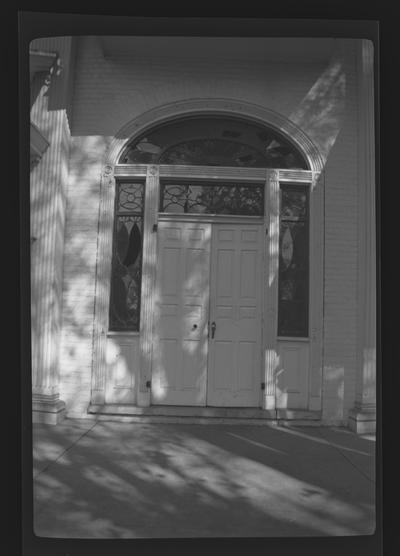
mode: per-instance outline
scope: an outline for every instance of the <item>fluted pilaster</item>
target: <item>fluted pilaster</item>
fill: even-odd
[[[138,405],[146,406],[150,404],[150,395],[149,382],[151,378],[152,359],[154,308],[154,292],[156,272],[157,242],[157,234],[154,227],[157,223],[159,187],[159,167],[152,165],[147,168],[145,195],[144,231],[143,254],[141,305],[140,365],[140,380],[138,396]]]
[[[115,198],[115,181],[112,165],[106,165],[103,169],[101,180],[101,199],[99,211],[99,224],[96,269],[95,312],[94,329],[92,383],[91,404],[105,404],[106,374],[106,351],[111,273],[113,227],[113,209]]]
[[[359,95],[359,170],[358,175],[359,197],[359,247],[358,308],[359,312],[358,325],[358,346],[356,390],[355,405],[349,415],[350,427],[358,433],[375,431],[376,415],[376,248],[375,191],[375,147],[374,124],[374,51],[373,42],[363,39],[359,44],[358,57]]]
[[[268,172],[267,176],[268,184],[267,188],[268,196],[267,205],[265,211],[268,219],[267,252],[267,261],[265,321],[264,325],[266,332],[265,361],[265,393],[264,408],[268,410],[275,410],[276,402],[275,390],[276,388],[276,371],[278,362],[277,343],[277,321],[278,299],[279,244],[279,171],[272,170]]]

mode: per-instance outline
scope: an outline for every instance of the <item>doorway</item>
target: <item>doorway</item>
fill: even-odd
[[[151,394],[152,404],[227,407],[257,407],[261,406],[262,326],[263,291],[262,293],[264,222],[223,217],[211,219],[195,218],[183,221],[175,217],[158,221],[158,234],[157,274],[155,292],[155,321]]]

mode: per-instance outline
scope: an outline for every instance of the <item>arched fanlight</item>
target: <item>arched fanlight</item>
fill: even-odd
[[[241,119],[214,116],[182,118],[153,128],[131,142],[122,154],[119,160],[119,164],[160,164],[183,165],[282,168],[287,169],[310,169],[306,159],[295,145],[282,134],[274,129],[254,122]]]

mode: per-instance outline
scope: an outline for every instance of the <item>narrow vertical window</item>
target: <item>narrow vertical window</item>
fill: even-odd
[[[293,185],[281,185],[280,192],[281,205],[280,220],[279,257],[278,316],[278,336],[308,337],[309,301],[309,198],[307,186]]]
[[[120,182],[117,186],[115,206],[111,290],[110,299],[109,330],[139,331],[140,319],[140,304],[142,261],[143,229],[144,183]]]

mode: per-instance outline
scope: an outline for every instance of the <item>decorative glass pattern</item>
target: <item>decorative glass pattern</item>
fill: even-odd
[[[159,160],[159,164],[186,165],[201,165],[224,166],[262,166],[264,159],[264,155],[252,146],[230,140],[216,138],[218,139],[202,139],[190,140],[171,147],[164,151]]]
[[[140,320],[140,302],[142,258],[143,213],[144,201],[144,183],[118,183],[117,187],[113,249],[109,326],[110,330],[127,330],[138,331]]]
[[[281,192],[280,236],[279,257],[279,272],[278,336],[308,337],[309,273],[309,238],[308,193],[307,186],[281,185]]]
[[[263,216],[264,212],[264,185],[249,185],[226,183],[220,184],[198,183],[196,184],[162,184],[161,189],[160,211],[171,213],[227,214],[234,215]]]
[[[141,214],[143,207],[143,199],[144,189],[142,184],[134,184],[120,183],[119,186],[119,201],[118,212]]]
[[[119,163],[126,164],[155,164],[256,167],[291,169],[309,169],[307,162],[297,148],[275,129],[267,128],[256,123],[234,118],[206,117],[194,117],[179,119],[155,128],[132,142],[121,156]]]

